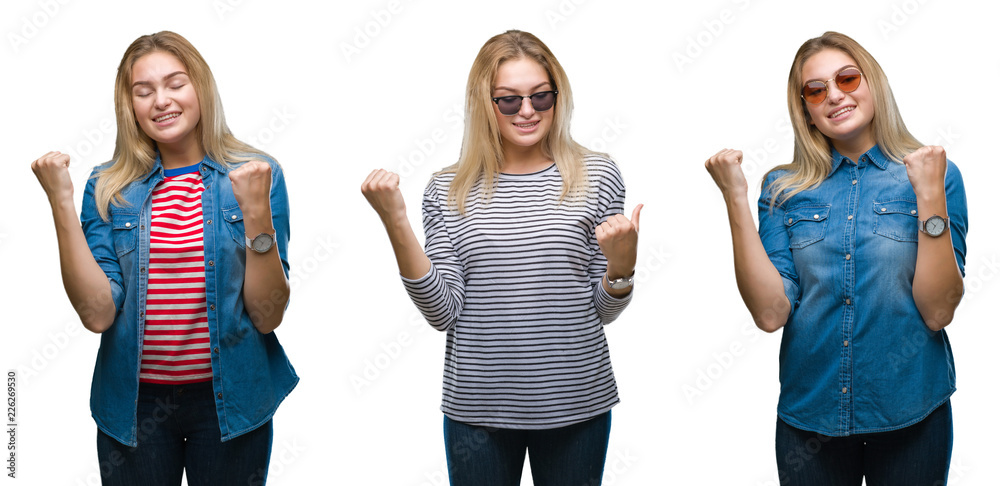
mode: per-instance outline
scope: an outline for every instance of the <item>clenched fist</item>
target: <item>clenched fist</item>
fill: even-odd
[[[73,200],[73,186],[69,172],[70,156],[56,151],[51,151],[31,163],[31,168],[52,204]]]
[[[406,215],[405,203],[399,187],[399,175],[382,169],[377,169],[370,173],[361,186],[362,193],[385,224],[389,224],[394,221],[405,219]]]
[[[939,146],[924,146],[904,157],[903,162],[906,168],[907,175],[917,196],[939,194],[943,195],[945,190],[944,185],[947,168],[947,161],[945,150]]]
[[[270,220],[271,167],[267,163],[260,161],[250,161],[231,171],[228,175],[231,182],[233,192],[239,206],[245,218],[252,217],[266,218]]]
[[[705,164],[706,169],[711,175],[717,185],[727,199],[735,196],[746,195],[748,191],[748,185],[741,166],[743,155],[741,151],[729,149],[723,149],[707,160]]]
[[[636,261],[640,211],[644,205],[640,204],[634,208],[631,220],[620,214],[613,215],[596,227],[595,233],[600,249],[608,261],[607,274],[612,279],[623,277],[630,275],[634,269]]]

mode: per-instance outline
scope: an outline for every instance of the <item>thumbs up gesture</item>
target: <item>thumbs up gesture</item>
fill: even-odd
[[[631,275],[635,267],[637,256],[637,248],[640,214],[643,204],[638,204],[633,211],[631,220],[620,214],[613,215],[596,227],[595,234],[600,248],[608,261],[607,273],[609,278],[613,279]]]

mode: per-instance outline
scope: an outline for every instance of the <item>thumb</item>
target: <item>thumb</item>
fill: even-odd
[[[636,229],[636,233],[639,231],[639,227],[640,211],[643,207],[643,204],[639,204],[634,208],[631,221]]]

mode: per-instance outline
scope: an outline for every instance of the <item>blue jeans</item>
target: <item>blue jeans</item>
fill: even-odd
[[[555,486],[596,486],[601,484],[610,433],[611,415],[609,411],[584,422],[554,429],[529,430],[502,429],[470,425],[444,417],[444,434],[450,482],[451,486],[519,486],[526,451],[528,451],[534,485]]]
[[[778,419],[775,444],[779,478],[781,486],[860,486],[864,476],[867,486],[946,486],[951,453],[953,433],[950,400],[944,403],[919,423],[893,431],[838,437],[832,437],[797,429]]]
[[[261,486],[265,484],[272,439],[272,424],[270,420],[256,429],[222,443],[211,381],[186,385],[140,384],[137,411],[138,447],[130,448],[98,430],[97,447],[102,484],[106,486],[132,485],[155,486],[176,486],[181,484],[182,473],[186,470],[188,486],[221,485]]]

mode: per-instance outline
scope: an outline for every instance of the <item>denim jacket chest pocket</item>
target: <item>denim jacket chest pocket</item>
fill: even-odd
[[[221,211],[222,215],[230,234],[240,249],[245,249],[245,229],[242,211],[236,202],[232,202],[230,207],[224,206]]]
[[[904,198],[895,198],[880,201],[876,200],[873,204],[873,210],[875,214],[873,233],[901,242],[918,242],[918,218],[916,201]]]
[[[805,204],[795,206],[785,211],[784,223],[789,236],[789,247],[793,249],[801,249],[824,239],[831,205]]]
[[[112,206],[110,211],[111,217],[114,246],[117,256],[120,258],[135,250],[140,232],[138,230],[140,223],[140,219],[138,210],[131,208],[119,208]]]

